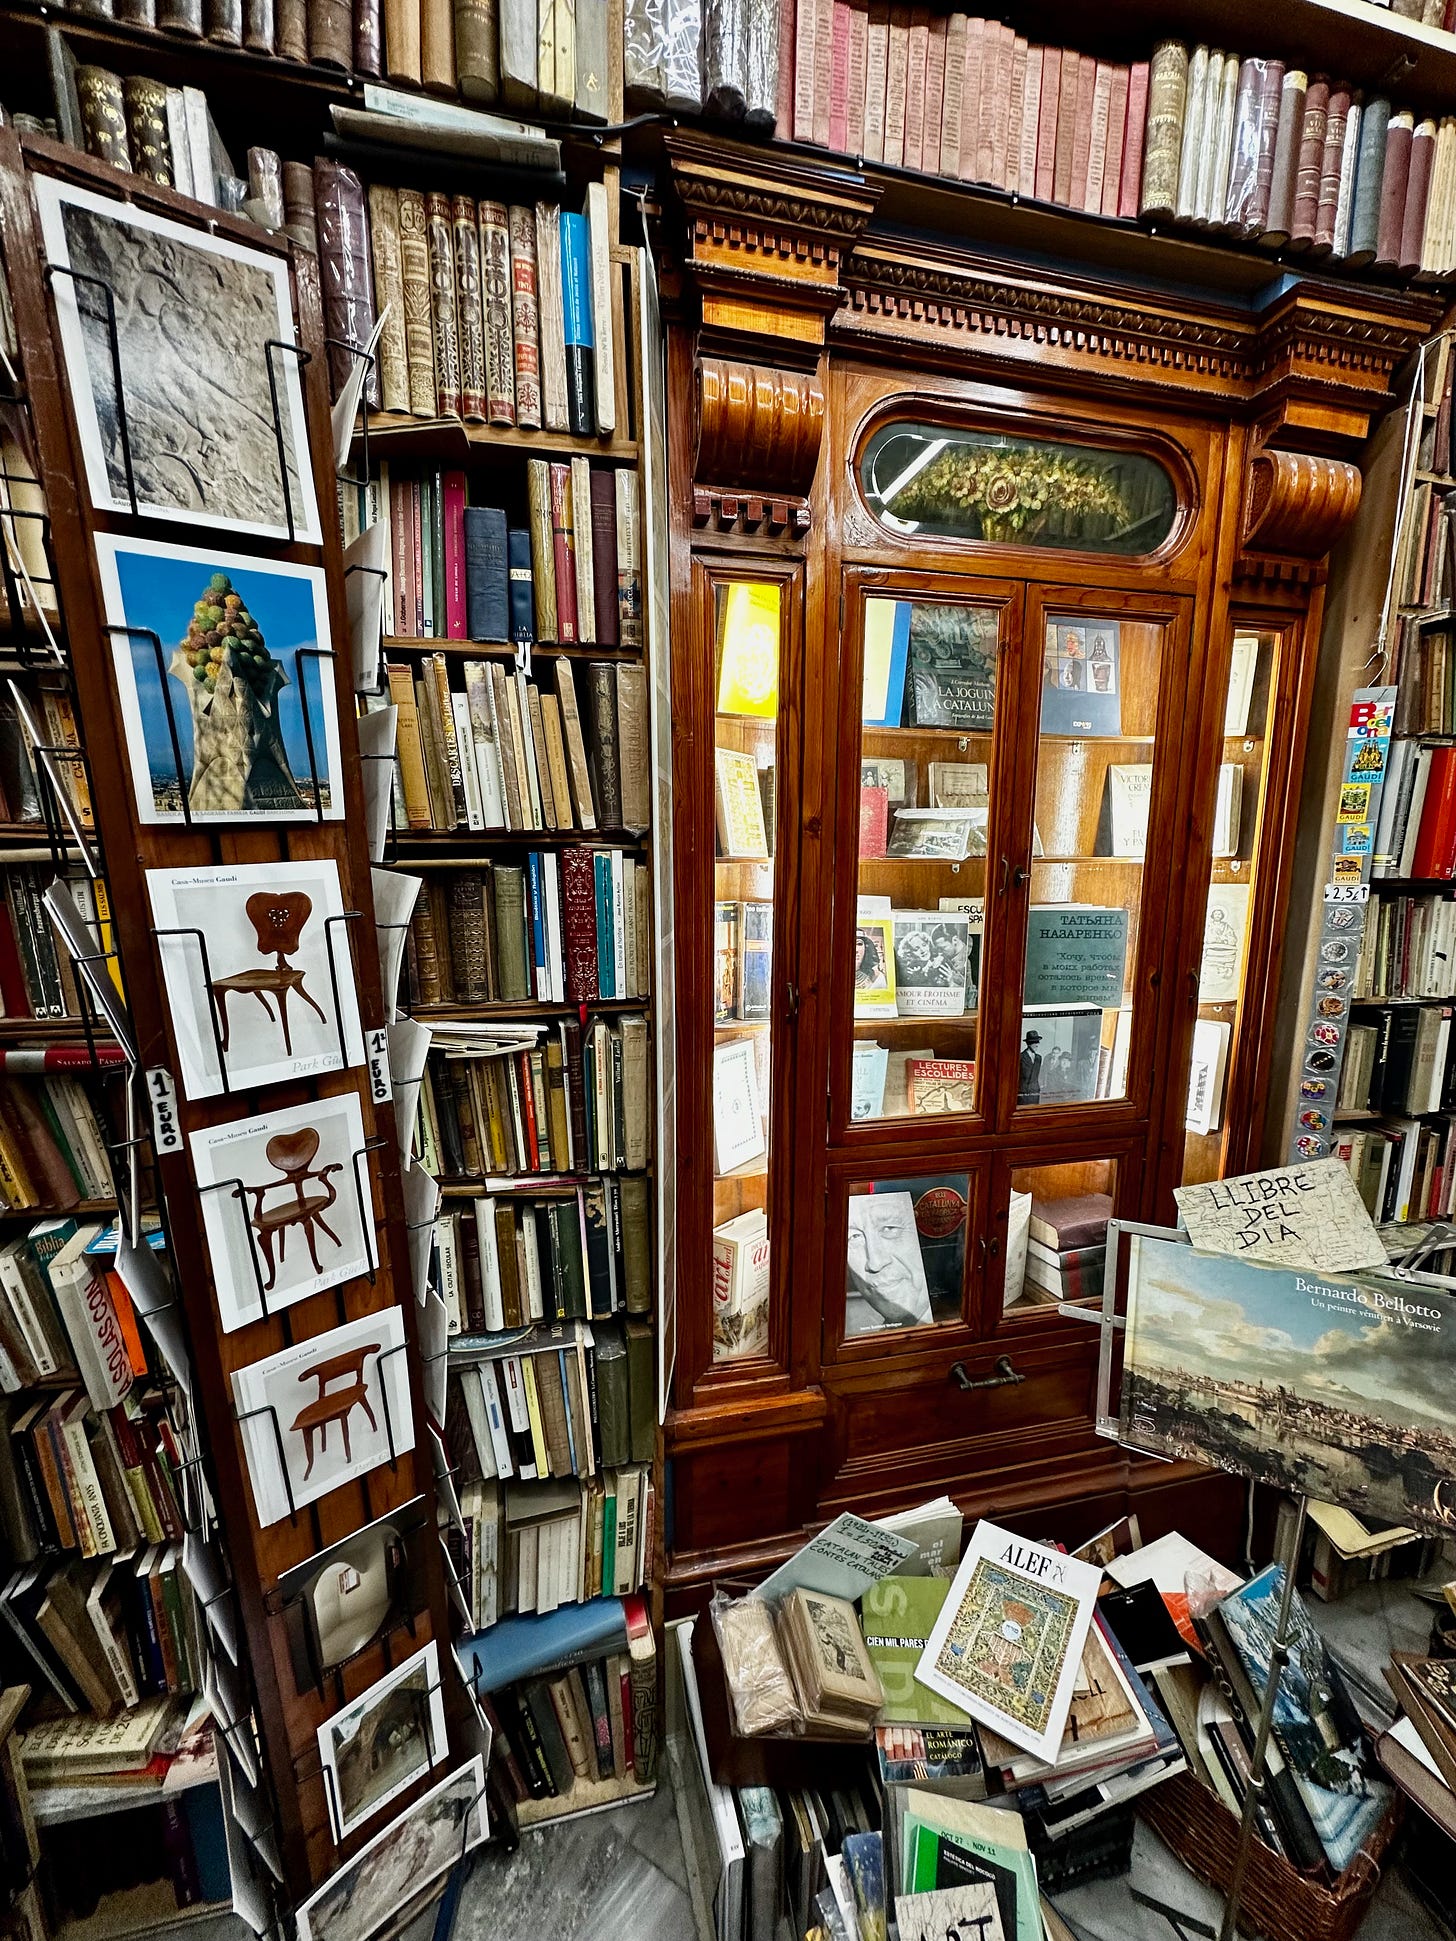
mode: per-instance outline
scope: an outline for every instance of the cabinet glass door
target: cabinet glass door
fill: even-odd
[[[852,1125],[894,1119],[932,1120],[982,1110],[978,1068],[989,841],[997,783],[993,747],[997,717],[1008,687],[1003,662],[1011,593],[990,585],[960,599],[937,593],[865,593],[859,627],[858,825],[854,880],[852,1045],[848,1119]]]
[[[1028,608],[1028,645],[1040,653],[1038,721],[1022,1005],[1017,1038],[1016,1107],[1022,1112],[1126,1098],[1135,1023],[1135,971],[1141,925],[1163,917],[1170,859],[1157,831],[1159,708],[1172,632],[1167,614],[1144,618],[1135,605],[1112,596],[1050,591]]]
[[[771,1109],[779,697],[785,587],[776,581],[719,581],[713,585],[715,876],[713,922],[713,1361],[724,1362],[768,1354],[770,1333],[769,1206]]]

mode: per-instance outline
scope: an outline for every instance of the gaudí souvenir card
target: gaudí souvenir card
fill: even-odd
[[[449,1755],[437,1647],[433,1640],[384,1675],[362,1695],[318,1728],[317,1739],[335,1839],[344,1839]]]
[[[1099,1568],[983,1521],[976,1526],[914,1674],[924,1684],[1012,1742],[1050,1764],[1058,1755],[1101,1579]]]
[[[192,1132],[189,1140],[223,1331],[229,1332],[302,1299],[372,1270],[374,1265],[373,1200],[359,1097],[351,1092]]]
[[[364,1052],[348,931],[337,865],[332,859],[147,871],[147,884],[186,1097],[195,1099],[362,1064]]]
[[[444,1779],[387,1826],[296,1910],[297,1941],[363,1941],[385,1928],[392,1915],[453,1866],[484,1839],[488,1830],[484,1760],[479,1754]]]
[[[143,824],[310,821],[341,819],[344,812],[335,685],[331,660],[325,578],[317,567],[253,559],[227,552],[98,534],[95,543],[107,622],[118,630],[109,636],[139,817]]]
[[[290,507],[295,538],[317,543],[322,533],[312,474],[286,260],[47,176],[36,175],[33,184],[48,261],[61,269],[52,282],[91,502],[99,509],[131,514],[134,487],[137,513],[241,535],[288,539]]]
[[[403,1344],[405,1337],[401,1311],[396,1306],[363,1316],[235,1371],[232,1380],[259,1526],[264,1528],[413,1447],[414,1433]]]

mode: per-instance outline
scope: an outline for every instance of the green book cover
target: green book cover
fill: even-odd
[[[614,1595],[615,1575],[616,1521],[616,1476],[606,1479],[603,1512],[602,1562],[602,1575],[601,1596]]]
[[[1028,922],[1024,999],[1027,1006],[1089,1004],[1106,1009],[1122,1006],[1128,935],[1128,910],[1095,906],[1051,905],[1031,907]]]
[[[913,1674],[951,1586],[948,1578],[888,1576],[874,1584],[863,1594],[862,1613],[866,1647],[886,1695],[882,1723],[891,1724],[945,1725],[970,1728],[969,1714],[916,1680]]]
[[[993,1884],[1006,1941],[1044,1941],[1035,1864],[1030,1852],[965,1829],[955,1831],[927,1825],[908,1813],[905,1823],[904,1879],[913,1893],[930,1892],[984,1880]],[[1017,1815],[981,1807],[980,1814],[990,1813],[999,1819],[1021,1823]]]

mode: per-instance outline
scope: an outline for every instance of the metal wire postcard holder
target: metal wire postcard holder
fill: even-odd
[[[343,576],[346,581],[356,575],[374,577],[387,587],[389,575],[386,569],[361,562],[356,562],[345,567]],[[381,609],[380,639],[375,643],[375,666],[374,685],[365,691],[379,693],[382,687],[379,670],[384,658],[383,640],[387,631],[386,617]],[[394,759],[380,756],[363,756],[362,759],[373,760]]]
[[[35,521],[39,528],[39,543],[48,569],[39,584],[51,588],[59,612],[49,513],[36,508],[18,508],[11,503],[0,508],[0,577],[16,659],[24,669],[66,667],[67,663],[34,578],[26,565],[17,520]],[[35,634],[42,638],[49,653],[43,657],[36,652]],[[6,476],[7,485],[21,483]]]
[[[324,1699],[326,1679],[335,1679],[337,1704],[345,1703],[341,1673],[372,1647],[406,1630],[413,1640],[417,1635],[417,1592],[421,1567],[416,1545],[428,1539],[430,1521],[427,1498],[421,1494],[396,1511],[390,1511],[280,1576],[277,1585],[264,1596],[264,1607],[270,1616],[284,1618],[297,1691],[301,1694],[311,1689]],[[389,1605],[376,1628],[362,1644],[342,1658],[325,1658],[311,1602],[312,1588],[326,1570],[345,1565],[371,1535],[384,1545]]]
[[[264,1318],[273,1319],[305,1296],[293,1295],[275,1307],[269,1300],[269,1290],[265,1284],[252,1223],[246,1212],[246,1195],[259,1189],[247,1185],[239,1176],[223,1180],[196,1184],[198,1194],[224,1193],[240,1208],[246,1252],[253,1278],[255,1291]],[[382,1135],[375,1135],[354,1151],[347,1163],[352,1179],[360,1227],[369,1264],[362,1275],[352,1275],[334,1285],[347,1286],[350,1279],[365,1278],[371,1286],[376,1284],[379,1264],[372,1208],[372,1193],[366,1193],[360,1172],[361,1162],[364,1167],[364,1180],[368,1179],[368,1154],[388,1147],[388,1140]],[[324,1172],[344,1170],[346,1162],[333,1162]]]
[[[366,490],[369,483],[369,424],[371,391],[377,395],[377,378],[378,360],[375,352],[342,338],[326,337],[325,348],[339,351],[365,366],[356,414],[359,427],[358,436],[360,444],[360,472],[356,475],[342,470],[335,473],[338,482]]]
[[[271,1426],[280,1479],[287,1504],[290,1523],[296,1527],[301,1508],[295,1497],[289,1470],[284,1434],[275,1404],[267,1401],[256,1408],[232,1411],[234,1421],[241,1427],[252,1421],[266,1418]],[[392,1472],[396,1471],[402,1451],[396,1445],[387,1381],[381,1376],[378,1387],[388,1454],[381,1462],[387,1462]],[[406,1352],[407,1342],[401,1341],[389,1348],[371,1351],[377,1372],[382,1370],[385,1363]],[[347,1475],[341,1476],[331,1488],[358,1480],[383,1464],[372,1463],[363,1468],[352,1467]],[[315,1343],[326,1341],[328,1336],[313,1337]],[[361,1370],[371,1356],[365,1356],[361,1364]]]
[[[336,1843],[358,1831],[356,1825],[346,1836],[342,1831],[344,1817],[335,1774],[315,1746],[294,1759],[293,1768],[294,1781],[302,1786],[321,1779],[329,1804],[331,1825]],[[411,1712],[415,1715],[423,1744],[435,1751],[434,1736],[430,1724],[431,1701],[443,1691],[443,1679],[438,1673],[422,1691],[411,1691]],[[448,1746],[443,1744],[416,1777],[422,1777],[448,1756]]]
[[[1238,1840],[1217,1941],[1236,1941],[1239,1906],[1257,1821],[1263,1809],[1268,1785],[1268,1754],[1280,1685],[1291,1655],[1294,1587],[1306,1521],[1308,1497],[1291,1491],[1297,1512],[1288,1522],[1276,1562],[1282,1572],[1280,1598],[1267,1681],[1259,1709],[1239,1825]],[[1192,1247],[1186,1231],[1114,1219],[1107,1226],[1107,1258],[1100,1308],[1086,1308],[1062,1302],[1059,1313],[1098,1325],[1101,1331],[1096,1391],[1096,1432],[1132,1452],[1163,1461],[1170,1460],[1162,1452],[1143,1449],[1122,1432],[1120,1417],[1111,1407],[1111,1388],[1117,1336],[1125,1332],[1125,1313],[1118,1310],[1118,1294],[1126,1291],[1129,1266],[1124,1237],[1145,1237]]]

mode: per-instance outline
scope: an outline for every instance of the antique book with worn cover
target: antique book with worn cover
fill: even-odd
[[[482,258],[482,284],[487,416],[491,424],[506,426],[516,424],[515,359],[512,337],[512,281],[509,218],[506,204],[483,200],[480,205],[480,242]]]
[[[587,697],[586,723],[593,778],[593,794],[602,827],[614,830],[623,827],[616,693],[617,664],[593,662],[586,669]]]
[[[618,624],[622,647],[641,647],[643,643],[641,559],[639,539],[640,530],[636,472],[622,467],[616,474]]]
[[[409,388],[409,409],[415,417],[434,418],[439,408],[432,320],[432,293],[428,222],[424,198],[419,191],[401,188],[398,193],[399,251]]]
[[[578,640],[575,554],[576,550],[574,508],[571,487],[571,469],[569,463],[553,462],[549,465],[549,484],[553,575],[556,607],[556,640],[564,644],[573,644]]]
[[[483,105],[493,104],[498,97],[500,80],[498,40],[499,26],[497,0],[454,0],[455,57],[459,92],[466,100]]]
[[[574,543],[575,611],[578,643],[585,645],[596,645],[594,562],[591,480],[591,468],[587,457],[575,455],[570,462],[570,497]]]
[[[545,459],[529,458],[526,464],[531,556],[535,614],[534,639],[555,642],[558,638],[556,582],[552,528],[551,464]]]
[[[422,80],[420,0],[384,0],[384,71],[390,79],[420,85]]]
[[[308,25],[306,0],[275,0],[275,24],[277,51],[280,57],[304,62],[308,57]]]
[[[336,341],[329,352],[332,389],[337,397],[353,371],[354,361],[346,347],[352,345],[362,350],[369,344],[374,318],[370,270],[370,245],[363,186],[354,171],[325,157],[317,159],[314,170],[320,268],[327,335]],[[377,380],[366,379],[365,394],[371,406],[378,404]]]
[[[588,848],[568,847],[561,852],[561,892],[566,991],[569,1003],[595,1000],[599,993],[595,873],[593,852]]]
[[[453,247],[453,211],[450,197],[442,192],[432,190],[425,195],[438,415],[445,417],[460,417],[462,401]]]
[[[379,309],[385,318],[377,346],[381,406],[385,411],[407,413],[411,410],[403,277],[400,252],[398,191],[378,184],[371,186],[368,193],[375,294]]]
[[[356,72],[372,78],[380,74],[383,54],[382,39],[381,0],[353,0],[354,48],[354,64]]]
[[[596,820],[587,754],[578,707],[574,676],[570,660],[563,656],[555,660],[555,679],[577,825],[587,832],[596,829]]]
[[[536,254],[541,362],[542,412],[545,428],[558,431],[569,430],[567,378],[564,330],[561,248],[561,213],[559,205],[542,203],[536,205]]]
[[[82,65],[76,69],[76,86],[87,149],[94,155],[120,169],[131,172],[132,165],[122,82],[118,75],[100,66]]]
[[[282,165],[285,229],[291,240],[308,253],[317,254],[317,225],[314,200],[313,170],[308,164],[285,160]],[[175,173],[178,168],[178,140],[174,132],[172,143]],[[169,90],[169,112],[171,108],[173,91]]]
[[[447,94],[456,92],[455,37],[453,0],[418,0],[421,19],[421,74],[424,87]]]
[[[523,428],[540,429],[542,421],[541,360],[536,257],[536,220],[534,208],[528,205],[513,205],[509,212],[509,230],[511,293],[511,331],[513,343],[516,422]]]
[[[168,186],[174,182],[166,112],[166,87],[146,76],[127,76],[122,85],[133,170],[138,174]]]
[[[595,642],[603,646],[619,645],[617,585],[617,553],[616,480],[611,470],[595,466],[590,472],[589,484],[593,621]]]
[[[1157,47],[1150,63],[1140,211],[1143,216],[1171,217],[1176,203],[1189,75],[1188,51],[1177,41],[1166,41]]]
[[[482,302],[482,244],[474,200],[458,193],[451,198],[456,284],[456,309],[461,371],[461,414],[467,421],[482,422],[486,417],[484,324]]]
[[[309,56],[311,62],[348,70],[352,68],[354,48],[354,29],[350,0],[307,0]]]
[[[616,664],[618,731],[618,756],[621,826],[633,830],[647,829],[650,821],[649,713],[645,670],[640,662],[623,661]]]

